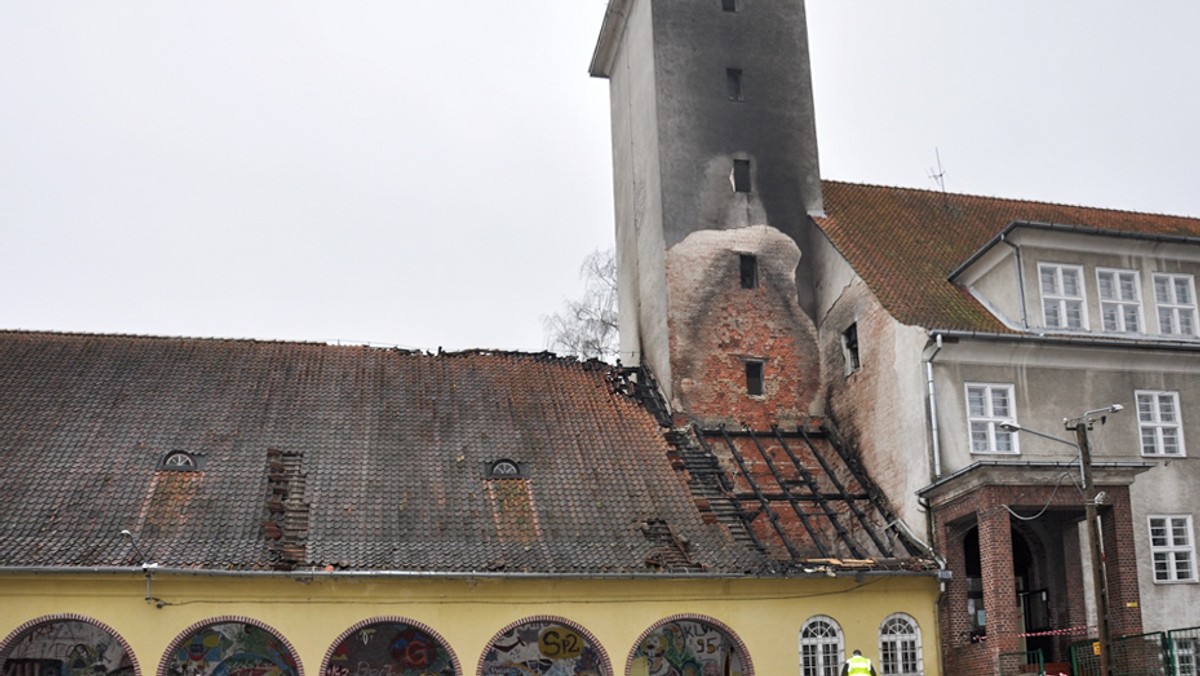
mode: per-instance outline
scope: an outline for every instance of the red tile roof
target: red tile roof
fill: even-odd
[[[939,329],[1007,332],[1006,328],[963,288],[947,280],[950,274],[1013,221],[1078,226],[1115,232],[1147,235],[1200,237],[1200,219],[901,188],[826,181],[823,185],[826,215],[813,220],[869,286],[889,312],[901,323]]]
[[[738,573],[756,566],[754,553],[734,541],[721,525],[704,522],[684,481],[666,458],[671,448],[654,418],[635,399],[612,391],[606,367],[546,355],[476,352],[435,355],[386,349],[276,342],[0,332],[0,566],[128,566],[142,563],[122,529],[133,532],[147,558],[161,566],[233,569],[308,568],[576,573],[654,572],[646,562],[663,544],[644,532],[653,523],[690,543],[691,570]],[[158,469],[160,456],[175,449],[203,455],[199,473]],[[486,463],[502,457],[523,463],[528,478],[488,480]]]

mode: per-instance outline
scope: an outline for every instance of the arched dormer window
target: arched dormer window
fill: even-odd
[[[171,450],[164,454],[159,460],[158,470],[189,471],[199,471],[201,468],[201,457],[196,454],[181,450]]]

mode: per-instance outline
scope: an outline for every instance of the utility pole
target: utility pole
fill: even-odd
[[[1088,434],[1095,420],[1092,416],[1096,413],[1119,410],[1111,408],[1091,411],[1078,418],[1064,419],[1065,429],[1074,431],[1081,456],[1082,477],[1084,482],[1085,514],[1090,538],[1093,587],[1097,611],[1100,676],[1111,676],[1110,667],[1110,645],[1109,602],[1103,548],[1100,533],[1099,516],[1097,510],[1097,492],[1092,473],[1092,464]]]

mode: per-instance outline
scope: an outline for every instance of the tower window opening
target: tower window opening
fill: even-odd
[[[758,287],[758,267],[757,256],[752,254],[740,254],[740,284],[742,289],[753,289]]]
[[[744,101],[743,94],[743,82],[742,78],[743,72],[741,68],[726,68],[727,97],[729,101],[740,102]]]
[[[853,323],[842,333],[842,340],[845,362],[846,374],[848,375],[860,369],[861,364],[857,331],[857,324]]]
[[[750,160],[746,159],[735,159],[733,162],[733,185],[735,192],[744,193],[749,193],[751,190],[751,169]]]
[[[746,384],[747,394],[751,396],[763,396],[764,392],[764,363],[761,361],[746,361],[745,366]]]
[[[738,0],[722,0],[722,7],[723,11],[728,12],[738,12]]]

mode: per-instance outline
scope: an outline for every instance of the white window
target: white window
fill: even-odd
[[[1043,263],[1038,265],[1043,308],[1044,325],[1049,328],[1085,329],[1086,321],[1082,267],[1077,266]]]
[[[1196,645],[1200,641],[1193,638],[1181,636],[1178,638],[1171,638],[1171,652],[1175,654],[1175,676],[1196,676],[1200,664],[1196,664]]]
[[[841,630],[836,621],[827,616],[816,616],[808,620],[801,629],[799,644],[801,661],[801,676],[838,676],[843,660],[844,645]]]
[[[1016,433],[1000,429],[999,424],[1008,421],[1015,421],[1013,386],[1005,384],[990,384],[968,383],[966,387],[966,395],[971,449],[972,453],[1018,453]]]
[[[1132,270],[1098,269],[1097,274],[1103,330],[1109,332],[1126,332],[1135,333],[1141,331],[1141,295],[1137,272]]]
[[[1184,274],[1156,274],[1153,276],[1157,313],[1160,333],[1164,335],[1196,336],[1197,312],[1193,275]]]
[[[913,618],[903,613],[896,613],[885,619],[880,628],[880,641],[879,652],[882,668],[880,672],[883,676],[917,676],[923,673],[920,636],[917,624]]]
[[[1149,516],[1150,541],[1155,582],[1196,582],[1195,557],[1195,550],[1192,532],[1192,517],[1188,515]]]
[[[1148,456],[1184,456],[1185,450],[1180,415],[1178,393],[1166,391],[1135,391],[1142,454]]]
[[[1175,676],[1197,676],[1197,639],[1190,637],[1172,638],[1172,649],[1175,668],[1174,672]]]

